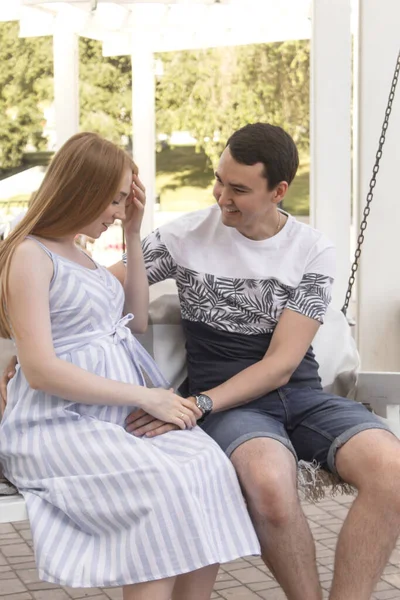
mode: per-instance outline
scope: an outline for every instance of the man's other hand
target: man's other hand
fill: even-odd
[[[4,413],[7,402],[7,385],[8,383],[16,373],[17,357],[13,356],[10,360],[3,372],[0,382],[0,419]]]
[[[178,426],[170,423],[166,423],[150,415],[141,409],[138,409],[129,414],[125,422],[127,431],[138,437],[144,436],[147,437],[154,437],[173,430],[179,430]]]

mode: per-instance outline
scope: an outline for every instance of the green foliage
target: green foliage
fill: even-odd
[[[103,57],[101,42],[85,38],[80,38],[80,126],[82,131],[92,131],[100,134],[114,142],[120,144],[124,135],[129,141],[132,131],[132,117],[131,113],[132,95],[132,83],[131,60],[130,56],[112,57]]]
[[[7,22],[0,25],[0,171],[20,165],[27,145],[39,150],[46,149],[47,141],[43,134],[44,121],[43,109],[53,101],[53,58],[51,38],[18,38],[18,22]],[[129,141],[131,134],[131,91],[132,81],[130,57],[120,57],[106,58],[102,56],[100,42],[83,38],[80,41],[80,122],[82,130],[94,131],[119,144],[123,135]]]
[[[170,133],[175,130],[188,130],[198,141],[199,146],[215,163],[230,133],[249,122],[266,121],[283,127],[292,135],[302,151],[307,151],[309,132],[309,41],[291,41],[279,43],[159,54],[163,64],[163,74],[157,82],[157,129],[161,132]]]
[[[46,140],[43,136],[43,110],[42,103],[51,100],[53,91],[52,84],[53,68],[51,38],[34,38],[30,39],[18,38],[18,23],[12,22],[0,23],[0,170],[9,168],[20,164],[22,156],[27,144],[31,144],[39,150],[46,148]]]
[[[170,134],[174,131],[187,130],[198,142],[197,152],[201,150],[196,161],[193,149],[180,152],[162,152],[159,158],[158,188],[163,207],[175,203],[175,211],[185,206],[186,198],[195,191],[198,204],[211,202],[212,168],[231,132],[249,122],[266,121],[283,126],[295,139],[303,156],[308,154],[309,120],[309,41],[291,41],[279,43],[159,54],[163,67],[163,75],[158,77],[156,88],[156,106],[157,132]],[[46,140],[43,136],[43,108],[53,101],[53,62],[51,38],[18,38],[18,23],[0,23],[0,171],[20,166],[24,151],[28,145],[40,151],[46,148]],[[130,56],[102,57],[101,42],[80,38],[80,129],[95,131],[118,144],[125,138],[128,144],[131,137],[131,95],[132,77]],[[302,197],[300,212],[307,211],[308,181],[306,172],[299,174],[288,197],[289,204]],[[185,153],[184,163],[174,170],[173,161],[182,158]],[[167,167],[166,159],[173,162]]]

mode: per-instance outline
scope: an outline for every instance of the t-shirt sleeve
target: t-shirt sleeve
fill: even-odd
[[[162,241],[160,231],[156,230],[144,238],[142,242],[142,248],[146,270],[149,282],[150,285],[169,279],[174,279],[176,275],[177,266],[164,242]],[[122,258],[123,261],[126,265],[127,259],[126,254],[124,254]]]
[[[286,307],[287,308],[323,323],[325,314],[332,297],[332,288],[335,276],[336,254],[335,247],[327,241],[322,239],[317,242],[310,253],[303,276],[298,287],[291,291]]]

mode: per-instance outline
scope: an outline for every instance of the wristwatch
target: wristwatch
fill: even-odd
[[[196,402],[196,406],[203,412],[203,416],[201,417],[200,421],[202,421],[212,412],[213,406],[213,402],[211,398],[207,395],[205,394],[200,394],[195,396],[194,395]]]

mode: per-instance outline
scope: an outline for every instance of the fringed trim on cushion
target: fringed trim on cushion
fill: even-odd
[[[345,495],[354,494],[356,491],[354,487],[342,481],[338,475],[323,470],[317,462],[313,461],[312,463],[301,460],[298,465],[298,487],[301,498],[308,501],[315,502],[324,498],[328,495],[332,497],[338,494]]]
[[[9,481],[4,478],[0,477],[0,496],[6,496],[17,495],[18,491]]]

